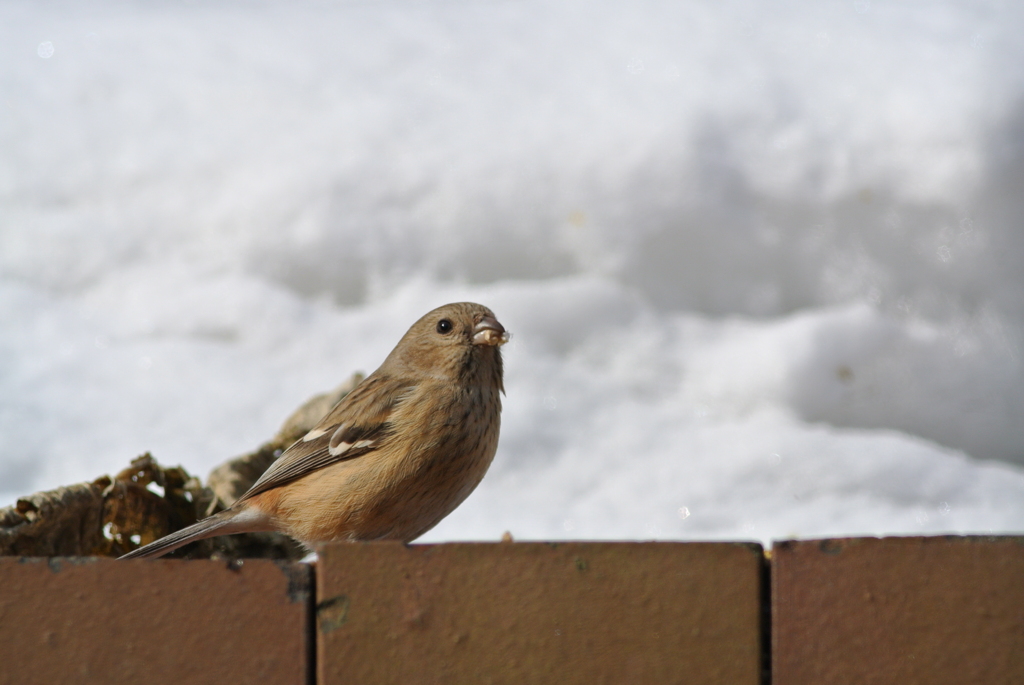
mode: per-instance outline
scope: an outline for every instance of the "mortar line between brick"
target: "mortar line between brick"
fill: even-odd
[[[772,615],[771,568],[771,558],[772,550],[769,548],[764,550],[761,562],[760,587],[761,631],[761,685],[772,685],[772,647],[773,643],[772,624]]]

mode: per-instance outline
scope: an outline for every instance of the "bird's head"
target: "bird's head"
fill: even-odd
[[[414,323],[389,356],[384,366],[394,371],[400,370],[447,380],[469,380],[467,374],[482,374],[481,380],[493,375],[500,387],[502,372],[500,348],[511,337],[489,308],[475,303],[464,302],[444,305],[431,311]]]

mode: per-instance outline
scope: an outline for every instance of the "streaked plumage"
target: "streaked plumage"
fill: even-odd
[[[509,337],[488,308],[472,303],[454,303],[435,309],[415,323],[381,365],[326,415],[308,434],[291,446],[238,501],[228,509],[121,557],[128,558],[159,556],[195,540],[231,533],[270,531],[284,532],[306,545],[340,540],[413,540],[429,530],[461,503],[479,483],[493,459],[499,436],[503,369],[499,348]]]

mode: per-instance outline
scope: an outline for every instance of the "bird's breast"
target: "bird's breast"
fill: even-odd
[[[500,404],[496,394],[478,388],[439,388],[432,394],[421,390],[407,398],[393,417],[393,430],[381,447],[362,456],[325,467],[281,489],[277,511],[286,532],[308,544],[331,541],[393,539],[408,542],[425,533],[459,505],[482,480],[496,452],[500,425]]]

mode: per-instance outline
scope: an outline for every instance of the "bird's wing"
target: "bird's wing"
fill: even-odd
[[[393,434],[392,417],[395,410],[414,388],[415,384],[407,380],[371,375],[342,400],[308,433],[285,451],[238,501],[244,500],[302,477],[331,464],[356,458],[381,448]]]

